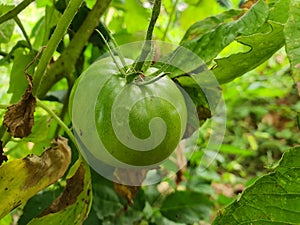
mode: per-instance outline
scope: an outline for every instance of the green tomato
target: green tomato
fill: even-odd
[[[83,155],[92,155],[95,159],[116,167],[141,166],[145,166],[158,165],[168,158],[177,146],[183,135],[186,127],[187,119],[187,110],[184,98],[174,82],[167,76],[146,84],[135,82],[127,83],[125,78],[120,73],[111,58],[103,58],[90,66],[80,77],[77,81],[72,90],[69,107],[70,113],[72,117],[73,128],[76,135],[80,150]],[[133,63],[130,59],[126,59],[126,63],[129,65]],[[150,68],[150,72],[156,69]]]

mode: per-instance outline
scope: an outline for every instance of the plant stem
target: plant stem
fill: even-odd
[[[110,55],[114,62],[114,63],[119,71],[123,76],[124,78],[126,75],[126,73],[122,67],[123,66],[120,66],[111,48],[110,47],[110,46],[103,35],[99,30],[96,30],[97,32],[101,37],[105,44],[108,49]],[[119,59],[121,58],[119,55]]]
[[[50,108],[37,98],[36,99],[36,105],[40,107],[46,111],[47,113],[55,119],[59,126],[61,126],[61,127],[69,137],[70,139],[76,147],[78,152],[78,160],[83,162],[84,163],[88,165],[86,161],[84,160],[83,159],[76,141],[74,134],[72,132],[64,122],[53,112]]]
[[[17,24],[21,30],[24,36],[24,37],[26,40],[29,46],[29,47],[31,51],[32,47],[29,36],[28,36],[24,27],[22,23],[18,17],[16,17],[18,16],[14,17],[14,19]]]
[[[48,64],[49,63],[51,59],[53,54],[57,48],[72,20],[77,12],[83,1],[84,0],[70,0],[70,1],[65,11],[59,21],[53,34],[52,35],[42,56],[33,77],[33,85],[34,89],[33,90],[34,94],[36,94],[43,76]]]
[[[175,4],[174,2],[172,9],[170,13],[168,22],[162,38],[162,40],[163,42],[166,38],[166,36],[171,24],[173,16],[176,11],[176,10],[179,0],[175,0]]]
[[[142,48],[142,52],[141,53],[137,60],[135,62],[134,69],[135,71],[140,72],[142,69],[145,63],[145,61],[150,53],[152,48],[152,44],[151,42],[153,34],[154,27],[160,13],[161,5],[161,0],[155,0],[153,8],[150,22],[148,27],[146,36],[144,44]]]
[[[0,24],[2,24],[2,23],[15,17],[31,3],[35,0],[25,0],[23,1],[18,5],[11,10],[4,14],[5,15],[0,16]]]
[[[67,48],[63,52],[61,56],[51,66],[46,72],[42,78],[40,78],[38,90],[36,93],[37,97],[43,98],[51,87],[57,82],[64,77],[66,77],[69,83],[74,83],[75,79],[72,73],[75,69],[75,65],[87,42],[93,32],[99,23],[99,19],[103,14],[110,4],[111,0],[97,0],[93,8],[90,12],[77,32],[76,32]]]
[[[66,133],[74,144],[76,145],[76,140],[72,132],[68,127],[54,112],[46,105],[40,100],[37,97],[36,100],[36,105],[40,107],[46,111],[49,115],[51,115],[62,128]]]
[[[118,47],[118,45],[116,41],[110,31],[105,27],[107,30],[108,36],[109,34],[109,39],[111,40],[113,47],[116,51],[116,52],[120,59],[123,66],[124,68],[126,65],[125,58],[122,53]]]

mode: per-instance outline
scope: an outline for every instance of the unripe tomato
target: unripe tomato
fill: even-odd
[[[91,65],[80,77],[77,81],[72,90],[69,107],[70,113],[72,117],[73,128],[78,141],[80,150],[84,156],[88,154],[105,163],[117,167],[140,166],[145,166],[156,165],[167,159],[177,146],[185,131],[187,120],[187,110],[184,98],[174,82],[166,76],[152,82],[143,85],[143,81],[135,81],[127,83],[125,78],[119,71],[111,58],[103,58]],[[126,59],[126,63],[129,65],[133,63],[131,60]],[[153,71],[152,67],[149,71]]]

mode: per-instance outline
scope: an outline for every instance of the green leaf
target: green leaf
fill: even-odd
[[[255,68],[268,59],[278,50],[284,45],[283,25],[286,21],[288,17],[288,4],[289,0],[278,0],[270,6],[269,17],[268,16],[269,23],[265,23],[265,28],[269,27],[269,31],[260,33],[253,34],[248,36],[242,36],[237,38],[236,41],[247,46],[252,47],[250,51],[243,53],[234,54],[226,58],[216,59],[217,66],[213,68],[213,72],[220,83],[225,83],[230,81],[238,77]]]
[[[25,77],[24,70],[28,64],[32,61],[36,54],[35,52],[26,53],[22,48],[15,50],[14,55],[14,63],[11,71],[9,89],[8,88],[8,93],[12,93],[12,97],[10,103],[15,103],[20,100],[21,97],[24,93],[28,85],[28,83]],[[29,74],[33,74],[33,67],[31,67],[28,71]]]
[[[160,210],[163,216],[175,222],[191,224],[208,218],[211,212],[212,204],[207,196],[196,192],[184,191],[176,191],[175,193],[168,195],[162,204]]]
[[[30,135],[23,139],[23,141],[32,142],[41,142],[45,140],[48,140],[49,143],[48,136],[50,125],[50,123],[53,122],[49,116],[35,116],[34,120],[34,124],[32,128],[32,131]]]
[[[128,32],[130,33],[134,33],[138,31],[144,31],[147,27],[148,23],[148,19],[150,15],[148,11],[141,5],[140,1],[134,0],[126,0],[125,3],[124,7],[126,12],[124,16],[126,27]]]
[[[8,43],[10,40],[14,30],[15,24],[13,20],[9,20],[1,24],[0,25],[0,43]]]
[[[289,16],[289,6],[290,0],[275,0],[276,2],[270,7],[269,16],[268,20],[269,20],[280,23],[285,24]]]
[[[9,20],[1,24],[0,25],[0,43],[7,43],[9,42],[11,37],[13,33],[15,24],[13,20]],[[11,5],[8,5],[0,4],[0,15],[4,14],[13,8],[15,7]]]
[[[229,225],[252,224],[299,224],[300,206],[300,159],[300,147],[293,148],[285,152],[279,164],[274,171],[269,174],[257,179],[255,183],[247,188],[238,199],[222,211],[215,220],[213,224],[216,225],[231,224]]]
[[[181,45],[182,44],[187,41],[191,40],[195,38],[199,38],[198,39],[206,33],[217,28],[220,24],[227,22],[232,21],[238,16],[242,14],[243,12],[244,11],[240,10],[231,9],[215,16],[208,17],[203,20],[197,22],[192,25],[186,32],[184,36],[181,41]]]
[[[113,185],[113,183],[107,180],[96,173],[96,172],[92,171],[93,189],[93,202],[92,207],[96,214],[98,218],[98,219],[102,220],[108,217],[112,217],[116,215],[123,207],[118,196],[114,190]]]
[[[255,33],[265,22],[268,16],[268,7],[266,3],[262,0],[260,0],[247,12],[241,17],[237,20],[229,23],[224,23],[220,25],[215,29],[214,29],[202,36],[196,38],[189,42],[185,42],[182,46],[192,51],[196,54],[205,62],[210,62],[214,58],[228,45],[238,36],[243,35],[249,35]]]
[[[220,84],[226,83],[231,81],[249,71],[255,68],[272,56],[272,55],[282,47],[284,43],[283,25],[278,24],[270,21],[270,31],[266,33],[259,33],[248,36],[241,37],[236,40],[240,43],[251,47],[251,50],[245,53],[239,53],[231,55],[228,57],[215,60],[217,65],[212,71],[216,77]]]
[[[91,180],[89,166],[85,163],[80,163],[80,165],[78,160],[78,163],[72,166],[77,167],[75,174],[67,180],[67,184],[65,189],[61,196],[55,200],[51,206],[44,211],[39,217],[32,220],[27,225],[58,225],[56,224],[65,225],[69,225],[70,223],[76,225],[82,224],[85,219],[86,219],[90,209],[91,201],[92,203]],[[69,171],[69,176],[71,176]]]
[[[206,67],[206,64],[211,62],[221,51],[238,37],[250,35],[259,31],[265,24],[266,20],[268,17],[268,7],[264,1],[260,0],[253,7],[237,20],[226,23],[222,23],[215,28],[211,25],[213,28],[204,34],[196,30],[201,35],[189,41],[184,41],[182,45],[162,59],[161,61],[153,65],[157,67],[162,66],[163,62],[170,65],[177,65],[175,66],[170,66],[163,71],[170,72],[172,78],[176,77],[188,72],[197,73],[207,69],[201,67]],[[192,26],[190,32],[192,32],[194,28]],[[191,34],[187,33],[185,37],[185,38]],[[191,50],[190,54],[186,49]],[[182,71],[177,68],[180,68],[186,71]],[[222,15],[226,18],[227,16]]]
[[[285,27],[284,30],[285,39],[286,43],[286,49],[288,57],[290,61],[292,73],[292,76],[294,80],[297,85],[299,94],[300,94],[300,40],[300,29],[299,25],[300,21],[300,10],[299,12],[300,4],[300,0],[291,0],[290,3],[289,17]]]

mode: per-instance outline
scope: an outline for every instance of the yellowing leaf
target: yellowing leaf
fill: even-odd
[[[4,164],[0,168],[0,194],[1,198],[0,211],[0,218],[4,217],[8,213],[15,208],[21,205],[38,192],[56,181],[61,177],[62,177],[67,169],[71,159],[71,151],[67,143],[67,139],[60,137],[53,143],[53,147],[47,150],[39,157],[35,155],[30,155],[22,159],[18,159],[12,160]]]
[[[91,206],[92,201],[91,184],[91,179],[89,166],[85,163],[81,162],[77,170],[73,176],[67,180],[67,184],[65,189],[63,193],[54,201],[52,205],[43,212],[39,217],[32,220],[27,225],[58,225],[76,225],[82,224],[87,217]],[[74,164],[74,168],[79,165]]]

